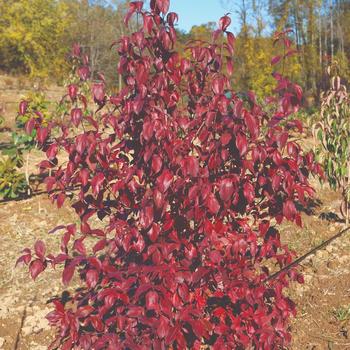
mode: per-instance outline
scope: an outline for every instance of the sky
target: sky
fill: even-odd
[[[173,12],[177,12],[179,16],[178,28],[187,32],[195,25],[199,25],[210,22],[218,22],[219,18],[226,14],[228,10],[224,8],[220,0],[171,0],[170,11]],[[238,23],[234,20],[234,16],[230,15],[232,23],[228,29],[235,32],[238,27]]]

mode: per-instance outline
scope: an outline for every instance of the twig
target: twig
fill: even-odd
[[[315,247],[311,250],[294,261],[275,273],[271,275],[262,282],[265,283],[275,278],[281,274],[282,272],[286,272],[287,271],[304,260],[309,256],[315,254],[317,251],[330,244],[331,242],[340,237],[345,233],[350,230],[350,226],[349,226],[327,240],[319,245]]]
[[[13,350],[17,350],[18,348],[21,335],[22,330],[26,316],[27,307],[25,306],[23,310],[23,311],[21,319],[20,327],[18,331],[16,336],[16,340],[14,344]]]
[[[61,189],[57,189],[49,192],[44,190],[34,192],[29,196],[25,196],[17,198],[11,199],[2,199],[0,200],[0,204],[5,204],[9,202],[18,201],[29,199],[33,197],[38,196],[44,194],[50,194],[59,192],[63,191]],[[68,191],[73,191],[78,189],[81,187],[77,185],[70,188],[64,189]]]
[[[204,120],[197,131],[195,135],[192,139],[191,142],[192,145],[194,141],[198,136],[204,126],[206,121]]]

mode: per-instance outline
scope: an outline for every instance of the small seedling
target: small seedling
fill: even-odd
[[[350,319],[350,306],[341,306],[337,308],[334,308],[332,312],[332,313],[335,318],[339,321],[341,322],[346,321]]]

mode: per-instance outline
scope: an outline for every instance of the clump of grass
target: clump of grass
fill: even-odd
[[[350,320],[350,306],[341,306],[337,308],[334,308],[332,312],[334,316],[337,320],[341,322],[345,321]]]

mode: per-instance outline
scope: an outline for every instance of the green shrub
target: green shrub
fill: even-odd
[[[7,199],[12,199],[20,197],[22,195],[24,195],[28,187],[24,174],[19,173],[15,162],[9,158],[0,160],[0,198]]]
[[[350,96],[347,91],[346,86],[342,83],[337,71],[337,67],[333,66],[328,69],[331,79],[330,89],[322,94],[321,99],[322,103],[321,108],[321,116],[320,121],[315,125],[313,130],[315,137],[317,137],[321,144],[317,151],[317,153],[324,166],[326,176],[331,188],[335,190],[340,189],[342,193],[343,201],[340,209],[342,214],[345,218],[348,225],[350,214],[349,206],[350,204]]]

